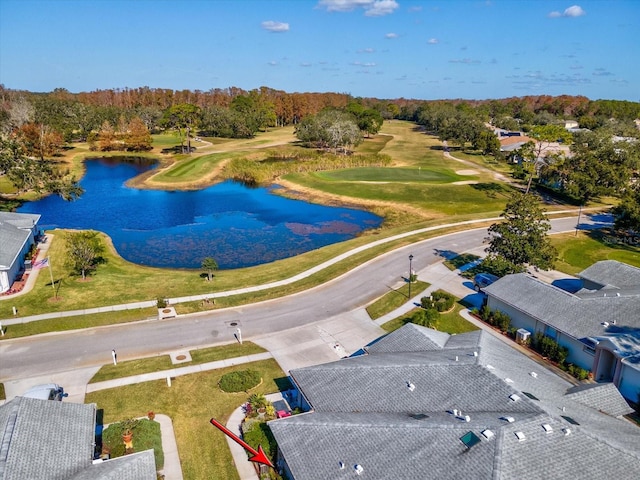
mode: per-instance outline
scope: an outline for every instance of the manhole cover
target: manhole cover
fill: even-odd
[[[171,310],[169,309],[165,309],[164,308],[163,313],[171,313]]]
[[[186,359],[187,358],[186,355],[181,354],[181,355],[176,356],[176,360],[181,361]]]
[[[238,324],[237,322],[234,322],[230,323],[230,326],[237,326]]]

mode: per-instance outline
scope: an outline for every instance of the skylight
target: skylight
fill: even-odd
[[[516,394],[511,394],[509,397],[511,400],[515,402],[520,400],[520,396]]]
[[[546,433],[550,433],[554,430],[553,429],[550,424],[543,424],[542,427],[545,431]]]
[[[471,431],[470,431],[461,437],[460,436],[460,441],[469,449],[481,442],[480,439],[476,434]]]
[[[416,413],[414,414],[410,414],[409,416],[417,420],[422,420],[428,418],[429,418],[429,416],[423,413]]]
[[[532,400],[539,401],[539,397],[538,399],[534,394],[528,392],[524,392],[524,390],[522,393]]]
[[[510,423],[512,423],[516,420],[513,417],[509,416],[504,416],[500,419],[506,421]]]
[[[524,441],[526,438],[523,432],[519,431],[515,432],[515,435],[519,441]]]
[[[563,415],[561,417],[571,424],[576,425],[580,425],[578,422],[571,417]]]

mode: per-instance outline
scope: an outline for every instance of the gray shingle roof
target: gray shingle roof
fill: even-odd
[[[383,337],[384,341],[379,340],[365,348],[369,352],[374,353],[393,352],[402,351],[406,352],[417,351],[423,352],[429,350],[441,350],[449,339],[450,335],[444,332],[436,332],[433,334],[426,334],[427,328],[409,322],[405,327],[394,331]]]
[[[613,383],[604,383],[602,384],[586,384],[577,386],[572,388],[567,391],[567,395],[572,397],[576,401],[615,417],[626,415],[634,411],[627,403]]]
[[[0,477],[4,480],[18,480],[44,478],[51,479],[67,479],[92,463],[93,456],[95,404],[88,405],[17,397],[0,407],[0,431],[3,441],[0,453]]]
[[[46,480],[107,480],[125,478],[136,480],[153,480],[157,479],[153,450],[147,451],[93,465],[95,433],[95,404],[86,404],[35,399],[23,397],[16,397],[0,407],[0,479],[5,480],[41,479]]]
[[[128,480],[156,480],[157,478],[154,454],[153,450],[149,449],[144,451],[108,460],[100,463],[94,464],[70,478],[69,480],[120,480],[124,478]]]
[[[21,229],[29,230],[40,221],[41,215],[37,214],[23,213],[8,212],[0,211],[0,223],[7,223]]]
[[[635,267],[624,263],[612,260],[598,261],[580,273],[579,277],[604,286],[609,285],[624,289],[631,287],[636,289],[640,288],[640,268]]]
[[[380,353],[292,371],[292,377],[315,408],[314,412],[269,422],[283,456],[296,480],[354,478],[354,464],[362,465],[364,477],[378,479],[412,479],[421,478],[458,479],[508,479],[593,478],[593,471],[615,478],[633,478],[640,475],[640,436],[637,428],[574,400],[574,395],[564,395],[571,385],[484,331],[451,336],[440,351]],[[459,439],[468,432],[473,432],[481,441],[468,450]],[[377,342],[381,351],[388,352],[384,342],[397,343],[397,338],[390,335]],[[454,407],[471,416],[468,422],[451,413]],[[570,425],[561,415],[570,416],[581,425]],[[512,391],[522,397],[517,402],[507,399]],[[481,432],[488,428],[495,434],[490,440]],[[467,358],[456,361],[453,356],[467,351]],[[416,388],[411,392],[406,385],[408,375]],[[531,400],[521,392],[534,393],[540,401]],[[517,440],[516,432],[524,433],[524,441]],[[572,434],[564,435],[562,428],[571,428]],[[512,423],[505,421],[504,416],[514,417]],[[472,350],[480,352],[477,357],[468,354]],[[455,348],[447,348],[454,338]],[[551,426],[548,434],[542,425]]]
[[[16,259],[17,255],[19,255],[30,236],[30,232],[28,231],[22,230],[8,223],[4,223],[0,222],[0,268],[5,270],[9,269]]]
[[[578,339],[601,335],[606,331],[601,322],[606,321],[612,323],[640,329],[640,316],[636,314],[640,309],[640,296],[618,296],[613,295],[582,298],[523,273],[506,276],[484,289],[488,295],[508,304],[532,317],[542,321]]]

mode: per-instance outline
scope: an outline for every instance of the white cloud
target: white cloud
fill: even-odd
[[[431,38],[426,42],[429,44],[434,45],[439,43],[439,40],[436,38]]]
[[[268,64],[270,66],[277,66],[280,64],[276,61],[269,61]]]
[[[320,0],[318,4],[318,8],[324,8],[330,12],[345,12],[352,11],[357,8],[364,8],[366,16],[383,16],[391,13],[400,6],[395,0]]]
[[[374,62],[359,62],[357,61],[352,63],[352,65],[356,66],[365,67],[372,67],[376,66],[376,63]]]
[[[365,48],[357,51],[357,53],[374,53],[375,51],[375,49],[371,48]]]
[[[289,24],[287,23],[272,21],[265,21],[261,23],[262,28],[269,31],[278,33],[283,32],[289,31]]]
[[[370,8],[365,7],[365,16],[382,16],[393,13],[393,11],[399,7],[399,4],[394,0],[379,0],[373,2]]]
[[[558,11],[553,11],[548,14],[548,17],[552,18],[567,17],[577,17],[586,15],[586,13],[581,7],[577,5],[573,5],[565,9],[562,13]]]
[[[572,5],[574,6],[569,7],[564,11],[563,16],[568,17],[576,17],[586,15],[586,13],[581,7],[577,5]]]
[[[391,32],[386,34],[385,33],[385,38],[390,39],[394,39],[399,37],[399,35],[395,33]]]

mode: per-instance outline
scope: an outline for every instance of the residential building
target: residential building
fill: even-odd
[[[148,450],[106,461],[94,460],[95,445],[96,409],[95,404],[80,404],[57,401],[35,399],[19,396],[7,402],[0,407],[0,480],[107,480],[117,478],[125,478],[133,480],[157,480],[157,475],[153,450]]]
[[[640,430],[621,416],[633,411],[612,384],[586,384],[577,387],[554,374],[488,332],[482,330],[453,336],[410,323],[365,348],[366,354],[325,364],[292,370],[290,374],[295,386],[299,405],[308,407],[309,412],[268,422],[278,444],[278,468],[289,478],[297,480],[362,478],[379,479],[507,479],[592,478],[601,476],[627,478],[640,477]]]
[[[640,403],[640,279],[640,269],[617,261],[608,260],[596,263],[579,274],[578,286],[569,291],[557,285],[549,284],[525,273],[506,276],[484,289],[487,296],[487,305],[492,310],[499,310],[509,315],[513,327],[527,330],[533,335],[540,333],[551,338],[569,350],[567,361],[592,372],[595,380],[599,382],[613,382],[625,398],[635,403]]]
[[[38,222],[40,219],[40,215],[34,214],[23,214],[8,212],[0,212],[0,293],[6,292],[11,286],[16,278],[24,271],[25,267],[24,261],[26,255],[30,250],[35,241],[39,236]]]

